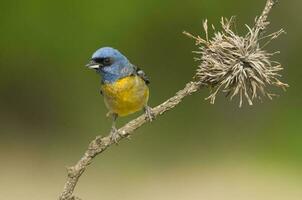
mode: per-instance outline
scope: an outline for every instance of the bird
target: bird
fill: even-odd
[[[111,47],[102,47],[94,52],[86,67],[90,69],[94,69],[99,76],[101,77],[100,92],[103,96],[105,105],[109,111],[106,116],[112,116],[112,124],[110,132],[110,137],[116,144],[118,139],[121,135],[116,127],[116,121],[118,117],[123,117],[132,114],[141,110],[144,110],[145,114],[147,120],[151,121],[155,118],[152,109],[148,106],[149,92],[149,86],[150,81],[145,72],[131,63],[126,56],[125,56],[118,50]]]

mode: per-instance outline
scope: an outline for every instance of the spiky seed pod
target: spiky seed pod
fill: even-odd
[[[278,78],[282,76],[278,73],[283,69],[280,63],[272,60],[272,56],[279,52],[271,53],[267,52],[264,48],[270,41],[276,38],[285,31],[282,30],[265,36],[262,33],[263,27],[258,27],[250,28],[247,24],[248,33],[244,36],[239,36],[231,29],[234,22],[233,16],[230,20],[223,18],[221,20],[222,31],[215,31],[213,24],[214,36],[210,39],[209,39],[207,19],[203,24],[203,26],[205,33],[205,39],[198,36],[196,37],[188,33],[185,33],[196,40],[196,44],[199,50],[195,52],[199,55],[196,59],[201,62],[196,73],[196,78],[204,85],[211,89],[211,93],[208,98],[213,105],[219,91],[223,92],[232,99],[236,96],[239,96],[239,105],[241,108],[244,97],[250,105],[253,105],[253,100],[257,99],[261,99],[262,96],[266,96],[271,99],[274,94],[270,93],[267,87],[271,85],[283,88],[284,90],[289,86],[281,82]]]

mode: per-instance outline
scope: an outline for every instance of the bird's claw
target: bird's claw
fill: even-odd
[[[119,129],[117,129],[114,127],[112,127],[110,132],[110,136],[111,140],[115,142],[117,145],[118,143],[118,141],[121,136],[118,130]]]
[[[144,107],[144,108],[146,119],[147,120],[151,122],[155,119],[155,114],[153,112],[151,107],[147,106]]]

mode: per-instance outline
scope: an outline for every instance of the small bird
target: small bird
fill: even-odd
[[[148,85],[150,82],[144,71],[143,71],[134,65],[122,54],[116,49],[109,47],[104,47],[97,50],[92,56],[89,62],[86,66],[90,69],[95,69],[97,73],[101,76],[101,87],[100,91],[104,98],[104,102],[109,111],[107,115],[113,118],[112,128],[110,133],[111,139],[117,142],[119,135],[119,133],[115,123],[117,118],[131,114],[144,109],[147,120],[151,121],[154,117],[150,107],[147,104],[149,96],[149,90]]]

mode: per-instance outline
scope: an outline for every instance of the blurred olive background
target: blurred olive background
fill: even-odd
[[[61,191],[66,177],[65,167],[74,164],[81,156],[89,143],[96,135],[108,133],[112,122],[104,116],[107,112],[99,92],[99,76],[84,67],[93,52],[98,48],[104,46],[111,46],[120,50],[135,64],[143,68],[152,80],[150,105],[154,106],[165,100],[191,80],[197,65],[193,60],[194,41],[183,35],[183,30],[202,35],[201,21],[206,18],[217,27],[221,16],[237,16],[238,32],[242,33],[246,31],[244,23],[252,24],[255,18],[262,10],[266,1],[214,0],[160,1],[121,0],[109,1],[96,0],[80,1],[46,1],[30,0],[26,1],[0,1],[0,150],[0,199],[10,200],[23,199],[29,200],[56,199]],[[120,199],[131,200],[148,199],[176,200],[180,199],[235,200],[297,200],[302,198],[302,157],[301,52],[302,19],[299,15],[302,7],[302,2],[297,0],[281,1],[270,16],[271,23],[270,32],[283,28],[289,33],[282,36],[267,48],[272,51],[282,50],[276,59],[283,63],[285,69],[281,79],[291,85],[287,92],[275,90],[281,96],[271,101],[267,99],[251,107],[238,108],[238,102],[230,102],[221,95],[214,106],[203,100],[210,92],[206,90],[187,98],[177,108],[138,130],[132,140],[121,142],[119,146],[114,146],[97,158],[82,177],[75,192],[84,199]],[[140,113],[119,120],[118,124],[122,125]]]

